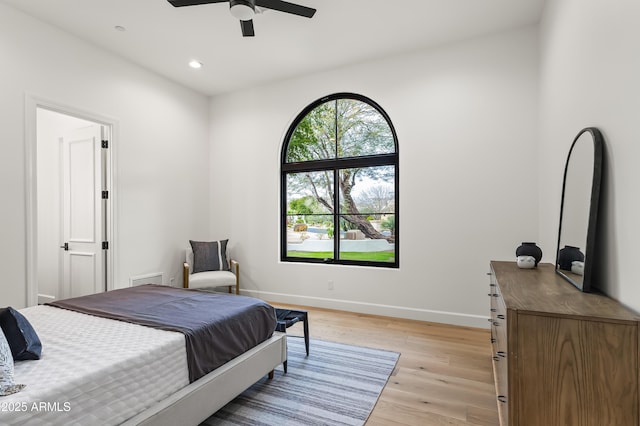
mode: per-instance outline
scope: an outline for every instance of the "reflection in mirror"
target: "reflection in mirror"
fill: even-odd
[[[556,272],[562,276],[582,291],[590,291],[592,284],[596,232],[602,165],[603,137],[597,128],[586,128],[578,133],[570,149],[565,168],[562,197],[556,263]]]

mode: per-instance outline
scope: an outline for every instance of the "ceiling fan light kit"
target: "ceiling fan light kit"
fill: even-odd
[[[316,9],[280,0],[167,0],[175,7],[179,7],[228,2],[230,6],[230,11],[232,15],[240,21],[242,33],[244,37],[249,37],[254,36],[253,19],[255,12],[256,6],[262,9],[269,9],[304,17],[309,18],[314,16]]]
[[[255,5],[252,1],[246,0],[230,0],[230,10],[231,14],[237,19],[244,21],[248,21],[252,19],[255,13]]]

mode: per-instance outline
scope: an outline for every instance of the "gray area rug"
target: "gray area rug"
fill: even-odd
[[[283,375],[282,366],[278,367],[273,380],[262,379],[201,424],[210,426],[227,425],[258,425],[273,426],[296,425],[362,425],[367,420],[399,358],[399,353],[311,339],[310,356],[306,357],[303,339],[288,336],[288,373]]]

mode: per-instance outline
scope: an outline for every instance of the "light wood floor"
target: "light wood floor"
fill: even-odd
[[[366,426],[397,425],[498,425],[498,418],[494,382],[491,363],[490,330],[463,327],[299,306],[298,308],[308,310],[310,337],[312,338],[396,351],[401,354],[397,365],[368,421]],[[286,331],[292,335],[302,335],[302,324],[296,324]],[[274,306],[295,309],[295,306],[273,303]],[[313,354],[313,344],[309,350]]]

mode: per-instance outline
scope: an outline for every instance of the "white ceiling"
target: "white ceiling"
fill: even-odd
[[[541,15],[545,0],[288,0],[318,10],[312,20],[267,9],[254,18],[255,38],[242,38],[238,21],[231,16],[225,3],[176,8],[166,0],[0,0],[4,3],[60,28],[155,72],[207,95],[212,95],[377,58],[415,50],[537,23]],[[193,70],[186,65],[194,58],[205,64],[201,70]],[[123,26],[127,31],[117,31],[114,26]]]

